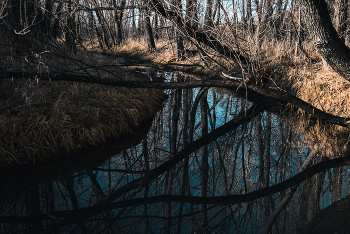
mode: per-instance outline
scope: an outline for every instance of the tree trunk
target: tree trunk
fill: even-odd
[[[148,46],[148,47],[150,50],[154,50],[156,48],[154,39],[151,25],[150,18],[150,12],[147,7],[146,11],[145,20],[145,29],[146,35]]]
[[[338,35],[345,44],[346,40],[347,21],[347,16],[348,0],[336,0],[335,3],[335,12],[334,14],[336,18],[335,21],[335,27],[338,34]]]
[[[317,50],[327,64],[332,67],[335,71],[345,79],[350,81],[350,49],[346,47],[342,40],[338,37],[337,32],[333,26],[330,16],[327,9],[327,5],[325,0],[299,0],[300,5],[302,13],[306,23],[308,31]]]
[[[204,22],[204,26],[205,26],[204,28],[208,27],[212,27],[213,25],[213,0],[207,0],[206,7]]]
[[[72,4],[70,1],[68,4],[68,12],[69,16],[67,20],[67,24],[65,28],[65,40],[66,52],[73,52],[75,55],[76,53],[76,36],[75,31],[76,33],[76,28],[75,13],[73,13]]]
[[[122,0],[120,4],[120,6],[121,10],[117,10],[117,4],[116,0],[113,1],[113,2],[116,9],[115,12],[116,31],[116,43],[117,45],[121,43],[123,38],[122,35],[122,20],[124,13],[124,9],[126,4],[126,0]]]
[[[183,37],[179,29],[174,24],[175,34],[177,56],[177,60],[179,61],[182,60],[184,54],[184,50]],[[179,17],[182,17],[182,5],[180,0],[173,0],[174,10],[178,12]]]

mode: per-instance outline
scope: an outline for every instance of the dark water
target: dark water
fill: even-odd
[[[269,214],[279,203],[286,191],[243,203],[214,201],[196,198],[208,198],[231,195],[244,195],[268,185],[276,184],[294,175],[304,160],[308,151],[303,136],[295,131],[292,124],[287,120],[266,112],[258,113],[244,123],[233,127],[228,125],[227,133],[222,134],[217,129],[232,120],[244,117],[253,105],[242,98],[235,97],[229,90],[211,89],[190,89],[188,90],[168,90],[169,97],[150,125],[146,124],[132,136],[108,143],[106,148],[98,148],[95,160],[70,160],[48,164],[33,168],[2,171],[1,177],[1,202],[0,233],[244,233],[260,233],[263,229]],[[297,227],[295,221],[298,217],[299,201],[298,193],[279,217],[274,232],[283,233],[293,233]],[[321,203],[327,203],[327,192],[321,196]],[[177,79],[169,73],[167,79]],[[219,132],[214,137],[209,134],[214,131]]]

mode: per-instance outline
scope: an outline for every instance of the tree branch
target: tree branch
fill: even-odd
[[[262,104],[255,104],[247,110],[244,110],[234,119],[230,121],[206,135],[187,145],[174,156],[166,162],[159,166],[151,170],[143,176],[130,182],[127,184],[117,189],[104,198],[99,201],[88,210],[76,216],[61,220],[55,227],[56,230],[57,226],[62,227],[71,223],[77,222],[85,219],[95,214],[97,209],[98,210],[106,205],[108,206],[115,200],[121,196],[137,188],[141,188],[150,183],[164,173],[172,168],[195,151],[199,149],[203,146],[208,144],[219,137],[248,122],[257,115],[264,110]],[[46,233],[52,233],[50,228]]]
[[[226,46],[221,43],[215,38],[205,31],[199,31],[196,27],[192,25],[188,22],[183,19],[179,13],[175,10],[169,10],[165,4],[163,4],[158,0],[151,0],[147,3],[152,9],[156,11],[164,17],[168,19],[174,23],[183,33],[187,33],[189,36],[193,38],[199,42],[204,44],[210,47],[215,50],[221,54],[233,59],[234,59],[238,62],[248,63],[248,58],[235,51],[231,50],[228,46]]]
[[[339,125],[345,127],[350,127],[350,119],[337,116],[327,113],[296,97],[291,93],[266,87],[252,83],[247,83],[243,84],[240,80],[233,80],[235,79],[225,80],[224,75],[218,75],[218,80],[201,80],[181,82],[163,82],[129,81],[116,80],[102,77],[89,76],[70,74],[58,73],[60,74],[39,73],[15,71],[0,72],[0,78],[33,78],[43,80],[58,81],[62,80],[66,81],[70,81],[99,84],[118,87],[139,88],[170,89],[189,89],[199,87],[213,87],[234,89],[234,90],[242,93],[242,95],[246,95],[251,101],[263,103],[269,111],[275,112],[274,108],[283,111],[291,106],[295,108],[300,108],[313,118],[319,119],[327,123]],[[281,108],[278,107],[279,104]]]

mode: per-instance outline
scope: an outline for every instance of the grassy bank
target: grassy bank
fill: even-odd
[[[86,147],[99,145],[110,139],[115,139],[131,133],[143,123],[150,120],[161,106],[167,95],[158,90],[114,88],[97,85],[62,82],[42,82],[1,80],[2,92],[0,114],[0,167],[7,167],[13,165],[34,163],[39,160],[48,160],[52,157],[58,157],[80,151]]]
[[[268,71],[270,81],[269,86],[278,90],[282,89],[292,93],[297,97],[317,108],[327,113],[337,116],[350,118],[350,89],[349,82],[344,79],[331,68],[323,62],[322,58],[314,48],[311,42],[302,44],[304,52],[298,47],[298,53],[294,53],[296,48],[292,45],[288,47],[285,43],[269,45],[266,49],[263,58],[265,58],[264,62],[265,70]],[[321,123],[316,120],[312,119],[301,110],[299,110],[291,116],[298,131],[303,132],[307,137],[307,145],[314,148],[325,155],[331,156],[335,156],[343,154],[349,151],[349,130],[344,127]]]

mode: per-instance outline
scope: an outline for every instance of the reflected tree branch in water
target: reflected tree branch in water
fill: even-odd
[[[176,155],[160,166],[152,170],[144,176],[131,182],[128,184],[118,189],[104,199],[100,201],[98,205],[111,202],[123,194],[135,188],[146,185],[159,176],[169,170],[182,160],[187,157],[193,152],[199,149],[203,146],[210,143],[215,139],[229,132],[243,124],[248,122],[262,111],[263,111],[263,106],[260,104],[255,104],[246,111],[244,111],[234,119],[230,121],[222,126],[214,130],[209,134],[198,139],[185,147],[180,151]]]
[[[86,216],[112,209],[116,209],[164,202],[177,202],[190,203],[198,205],[205,204],[220,204],[230,206],[237,204],[256,200],[263,197],[289,189],[324,170],[345,166],[350,164],[350,155],[343,157],[321,162],[284,181],[276,185],[254,191],[246,194],[236,195],[205,197],[174,195],[162,195],[145,198],[136,199],[97,205],[91,207],[83,208],[76,210],[59,211],[48,214],[43,214],[35,216],[26,217],[14,216],[0,216],[0,223],[23,223],[32,222],[35,220],[42,220],[55,219],[61,217],[83,217],[88,218]]]
[[[118,209],[111,206],[112,202],[121,196],[135,189],[143,187],[150,183],[164,173],[170,170],[184,159],[190,156],[190,154],[218,138],[244,124],[249,122],[260,113],[264,110],[263,105],[259,104],[253,104],[248,110],[244,110],[234,119],[230,121],[206,135],[189,144],[181,150],[173,157],[166,162],[156,168],[153,169],[145,175],[138,179],[134,180],[114,191],[109,195],[92,206],[84,209],[81,213],[73,215],[72,217],[64,219],[51,229],[50,228],[45,232],[50,233],[53,229],[57,231],[57,228],[65,226],[69,224],[77,222],[80,220],[84,220],[97,213],[102,212],[101,207],[109,207],[112,209]],[[170,198],[175,195],[163,195]],[[122,204],[130,204],[126,201],[123,201]],[[154,199],[155,198],[143,198],[147,200],[149,199]],[[153,201],[149,204],[155,203]],[[172,199],[168,200],[172,202]],[[189,201],[183,200],[185,202]]]
[[[189,139],[189,143],[192,143],[193,139],[193,135],[195,124],[195,117],[198,105],[202,97],[208,90],[208,89],[209,88],[205,87],[200,90],[193,103],[190,115],[190,122]]]
[[[280,203],[272,213],[269,218],[266,225],[264,232],[264,234],[268,234],[270,232],[273,225],[281,211],[287,206],[292,198],[298,187],[298,185],[295,185],[295,186],[291,188],[288,194],[284,197]],[[308,156],[301,167],[300,169],[299,167],[298,173],[300,173],[306,169],[311,163],[316,153],[313,149],[309,154]]]
[[[116,169],[111,169],[113,168],[109,169],[99,168],[94,168],[96,169],[92,169],[91,171],[95,171],[110,172],[116,172],[126,174],[145,174],[149,172],[149,170],[140,170],[136,171],[132,170]]]
[[[65,179],[65,184],[67,189],[69,193],[69,195],[73,208],[73,210],[79,210],[78,198],[74,190],[74,182],[73,177],[70,173]],[[87,234],[87,229],[83,221],[81,219],[78,223],[80,227],[80,229],[83,234]]]

